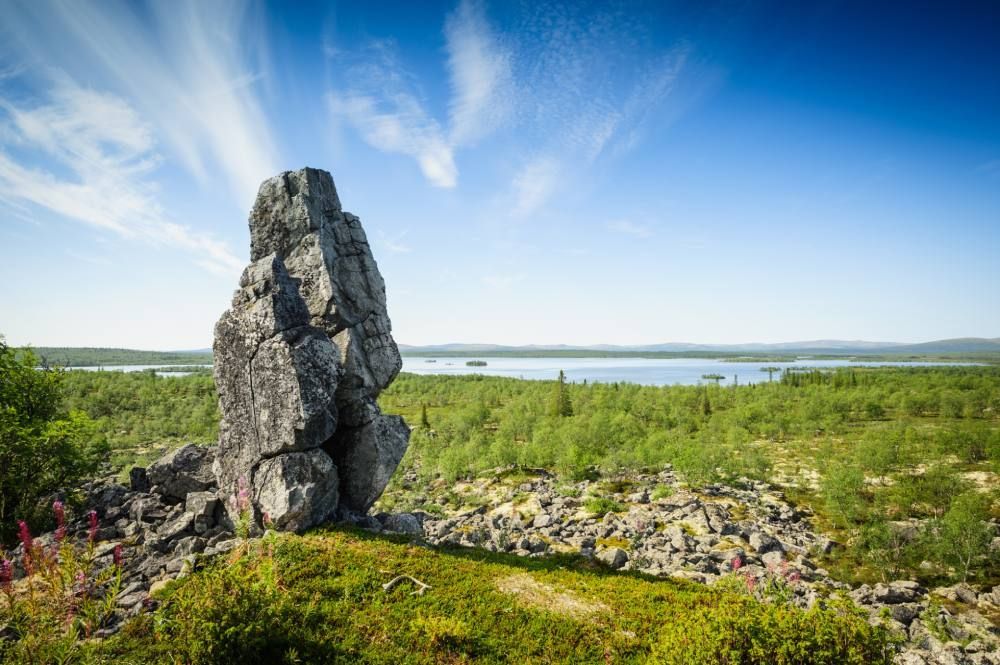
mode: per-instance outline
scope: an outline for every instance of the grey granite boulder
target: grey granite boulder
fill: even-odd
[[[152,485],[155,492],[168,499],[176,501],[183,501],[188,493],[207,490],[216,485],[212,467],[215,449],[192,444],[188,444],[165,455],[150,466],[147,471],[148,483]]]
[[[398,416],[378,415],[375,419],[362,427],[346,428],[338,432],[328,449],[340,472],[340,495],[341,507],[347,511],[365,513],[382,493],[403,456],[408,445],[409,429],[404,420]]]
[[[310,168],[273,177],[262,184],[250,217],[251,263],[245,270],[231,305],[215,326],[214,369],[220,400],[220,446],[215,471],[223,494],[237,495],[243,486],[245,506],[228,505],[229,513],[249,508],[258,523],[266,513],[278,529],[301,530],[324,521],[338,509],[363,514],[381,494],[408,446],[409,429],[400,418],[382,415],[375,400],[402,367],[386,309],[385,288],[358,218],[342,211],[331,174]]]
[[[266,513],[276,529],[298,531],[322,522],[332,515],[338,504],[338,478],[335,466],[323,450],[315,449],[307,452],[288,453],[267,459],[261,462],[254,476],[254,497],[257,506],[262,513]]]

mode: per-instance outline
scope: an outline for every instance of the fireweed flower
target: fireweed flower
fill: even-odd
[[[241,513],[249,508],[249,492],[245,476],[240,476],[237,483],[237,508]]]
[[[57,528],[55,532],[55,539],[56,543],[61,543],[64,539],[66,534],[65,519],[65,508],[63,502],[56,500],[58,501],[53,502],[53,511],[55,516]]]
[[[733,571],[739,570],[742,566],[742,562],[740,556],[735,556],[730,562],[731,567]]]
[[[114,565],[119,568],[122,566],[123,558],[123,554],[121,542],[115,545],[113,552],[113,557]]]
[[[57,526],[63,526],[65,519],[65,508],[63,502],[57,500],[53,502],[52,506]]]
[[[18,520],[19,530],[18,537],[23,546],[23,557],[22,561],[26,574],[30,576],[33,571],[33,564],[34,542],[28,526],[24,520]]]
[[[0,558],[0,588],[9,593],[12,589],[13,569],[12,562],[4,558]]]
[[[94,543],[96,539],[99,523],[97,514],[95,510],[91,510],[88,514],[88,521],[89,525],[88,536],[88,543]]]
[[[18,522],[19,530],[18,537],[23,545],[25,554],[28,555],[33,548],[33,539],[28,526],[24,520],[19,520]]]

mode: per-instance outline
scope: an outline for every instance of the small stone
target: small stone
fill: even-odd
[[[614,547],[604,549],[597,554],[596,558],[606,564],[613,569],[621,569],[629,560],[628,554],[620,548]]]
[[[205,539],[195,536],[188,536],[177,541],[172,552],[176,556],[185,556],[201,552],[205,549],[206,545]]]
[[[549,514],[545,513],[539,513],[534,519],[532,524],[534,528],[545,528],[550,526],[553,522],[552,518]]]
[[[784,548],[781,543],[774,537],[759,531],[754,531],[749,538],[749,545],[760,555],[770,552],[784,552]]]
[[[379,521],[384,529],[391,532],[412,535],[423,535],[423,529],[420,518],[411,513],[401,513],[397,514],[384,514]]]
[[[149,491],[151,487],[146,468],[137,466],[131,469],[129,473],[130,489],[134,492],[140,492],[144,493]]]

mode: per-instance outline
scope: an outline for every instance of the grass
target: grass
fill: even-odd
[[[587,512],[595,516],[604,515],[608,513],[616,513],[625,512],[627,507],[612,499],[605,497],[591,497],[584,502],[584,507]]]
[[[798,662],[762,656],[758,648],[763,641],[804,643],[826,639],[816,653],[829,653],[831,658],[812,662],[888,662],[886,635],[855,614],[826,611],[809,614],[676,580],[657,580],[636,574],[617,574],[586,560],[570,556],[530,559],[475,550],[426,548],[404,540],[351,530],[325,529],[303,536],[282,535],[239,559],[223,561],[167,587],[157,614],[136,620],[120,635],[88,650],[83,662],[104,663],[295,663],[457,663],[470,662],[617,663],[670,662],[675,646],[684,652],[686,663],[757,662]],[[694,615],[719,628],[708,642],[674,644]],[[757,627],[733,641],[724,618],[734,613]],[[386,592],[382,585],[397,575],[410,575],[432,587],[420,596],[408,581]],[[799,624],[810,626],[808,633],[800,633]]]

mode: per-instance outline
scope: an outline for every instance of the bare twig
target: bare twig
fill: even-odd
[[[389,591],[403,581],[410,580],[419,587],[409,595],[422,595],[427,589],[431,589],[432,587],[409,575],[399,575],[383,585],[382,586],[385,591]]]

